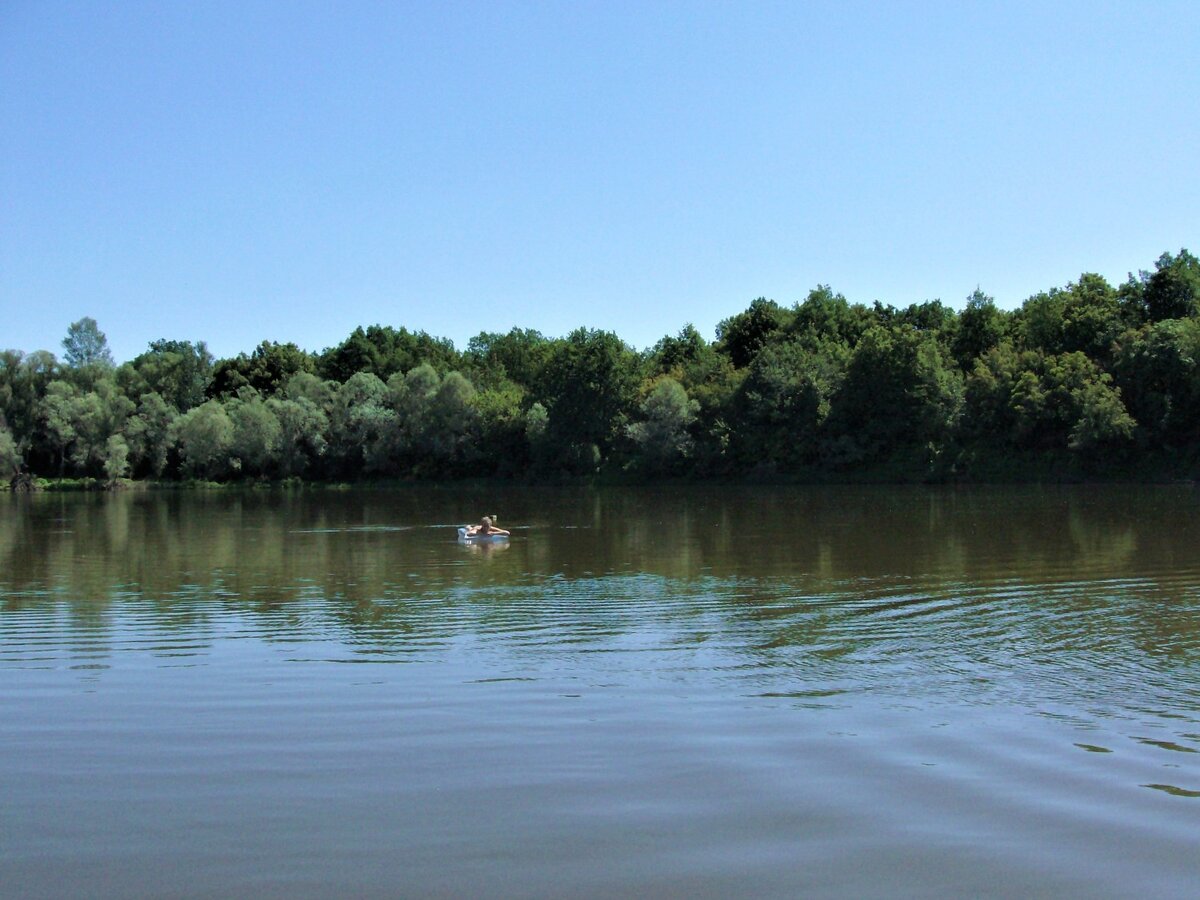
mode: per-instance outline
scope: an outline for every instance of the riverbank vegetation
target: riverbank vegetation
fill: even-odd
[[[116,366],[96,321],[86,318],[69,326],[61,359],[46,351],[0,351],[0,471],[16,486],[70,478],[111,485],[126,479],[220,482],[292,480],[344,482],[372,479],[756,478],[809,480],[1069,480],[1083,478],[1194,479],[1200,466],[1200,261],[1182,249],[1116,287],[1094,273],[1030,297],[1016,310],[1003,310],[978,289],[959,311],[936,300],[907,306],[853,303],[824,285],[789,307],[761,297],[720,324],[711,343],[691,325],[639,352],[610,332],[581,328],[557,339],[529,330],[479,334],[460,352],[450,341],[386,324],[357,329],[342,342],[317,354],[269,340],[234,358],[215,360],[203,342],[157,340],[132,361]]]

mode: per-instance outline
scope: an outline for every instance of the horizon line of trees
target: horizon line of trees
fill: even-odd
[[[1010,312],[976,289],[960,311],[934,300],[905,307],[854,303],[822,284],[790,308],[761,297],[718,325],[714,342],[689,325],[640,353],[611,332],[582,328],[556,339],[528,329],[478,334],[461,352],[448,340],[385,325],[356,328],[343,342],[320,353],[265,340],[250,353],[216,361],[202,341],[157,340],[132,361],[116,366],[97,323],[89,317],[69,325],[61,360],[47,351],[0,350],[0,472],[50,477],[352,480],[379,476],[430,479],[472,477],[557,478],[620,472],[650,477],[824,476],[938,479],[1057,472],[1098,474],[1153,470],[1167,477],[1192,476],[1200,460],[1200,262],[1184,248],[1115,287],[1096,273],[1034,295]]]

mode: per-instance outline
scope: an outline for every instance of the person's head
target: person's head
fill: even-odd
[[[490,528],[492,524],[491,518],[487,516],[483,516],[481,522],[482,526],[487,527],[485,528]]]

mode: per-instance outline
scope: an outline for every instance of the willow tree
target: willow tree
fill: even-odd
[[[693,442],[689,429],[696,417],[699,407],[696,401],[690,399],[684,387],[671,376],[663,376],[657,380],[639,407],[641,420],[628,427],[630,436],[638,448],[638,461],[647,472],[666,473],[679,469],[692,450]]]
[[[223,405],[215,400],[209,400],[180,417],[175,426],[175,433],[185,471],[192,476],[214,479],[224,477],[230,469],[230,457],[234,436],[234,426]]]

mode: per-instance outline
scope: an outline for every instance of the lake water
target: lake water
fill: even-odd
[[[682,488],[667,490],[434,490],[0,496],[0,891],[5,897],[734,896],[1195,896],[1200,882],[1200,492],[1192,488]],[[456,542],[453,526],[487,512],[514,531],[508,546],[470,547]]]

